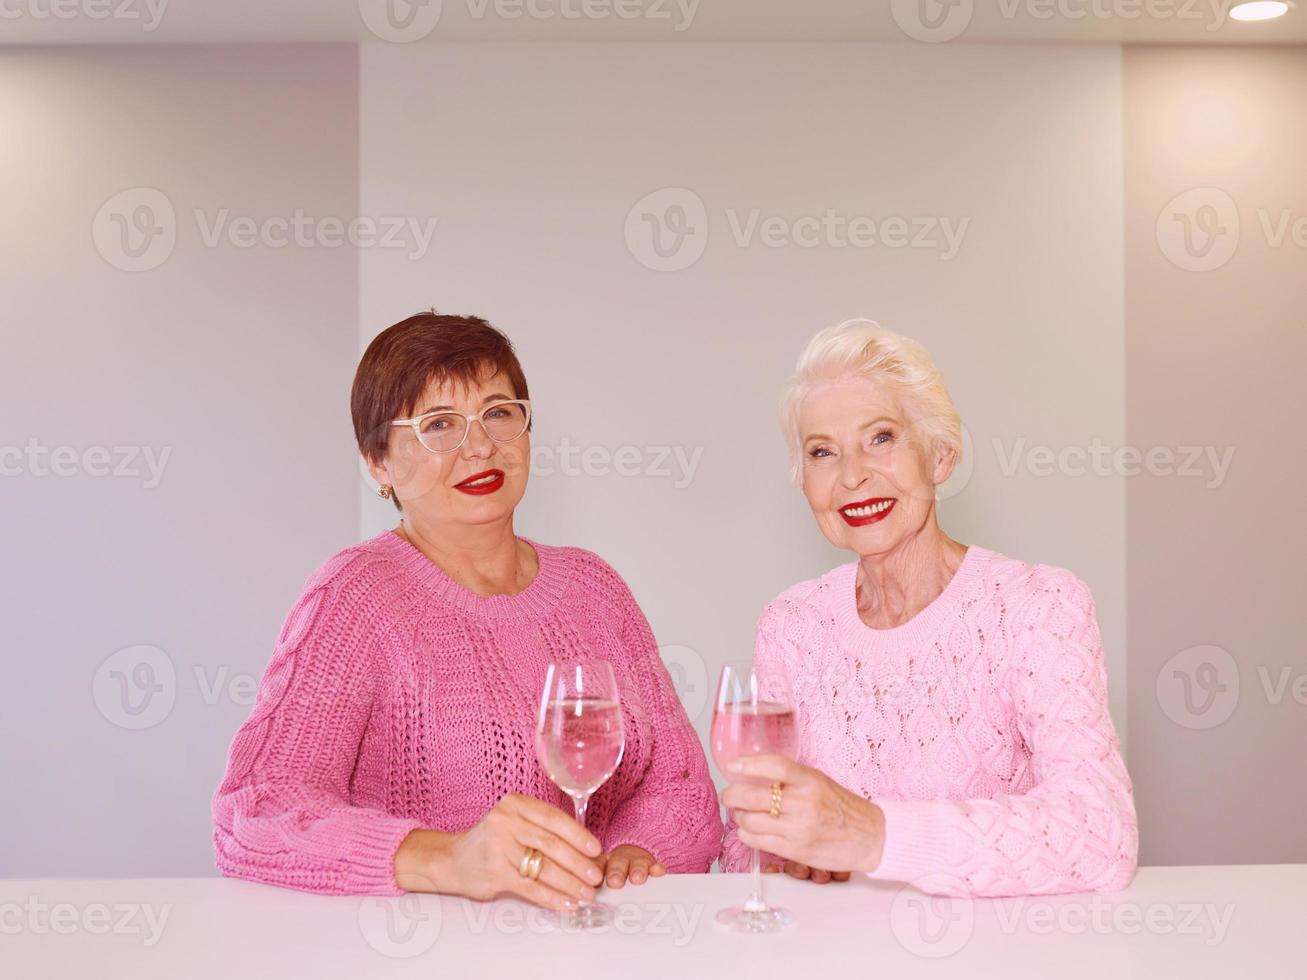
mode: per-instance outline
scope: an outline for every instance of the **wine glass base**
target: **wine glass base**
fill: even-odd
[[[715,917],[715,921],[733,932],[752,933],[768,933],[781,931],[796,924],[797,920],[787,909],[773,907],[756,910],[739,907],[734,907],[719,911]]]
[[[606,926],[612,922],[616,910],[612,906],[602,902],[592,902],[573,910],[567,910],[559,913],[560,926],[567,930],[573,930],[594,929]]]

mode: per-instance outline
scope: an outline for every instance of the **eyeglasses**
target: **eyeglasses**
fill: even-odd
[[[488,438],[498,443],[511,442],[523,434],[529,425],[531,411],[529,399],[494,402],[479,413],[470,415],[442,410],[407,419],[391,420],[391,426],[410,425],[422,446],[432,453],[449,453],[457,450],[463,445],[474,421],[479,421]]]

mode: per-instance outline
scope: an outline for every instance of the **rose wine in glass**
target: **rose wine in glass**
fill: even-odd
[[[535,740],[537,758],[551,780],[573,800],[577,823],[585,827],[588,802],[592,794],[610,778],[619,765],[624,751],[624,724],[617,687],[610,665],[606,661],[568,664],[551,664],[548,669],[542,695]],[[563,916],[564,925],[579,928],[599,927],[611,921],[613,908],[603,903],[589,902]]]
[[[712,755],[719,770],[725,770],[726,766],[741,755],[776,754],[794,758],[797,752],[797,735],[795,717],[788,693],[778,678],[764,695],[758,677],[750,670],[740,670],[728,665],[723,667],[719,683],[710,738]],[[787,910],[768,906],[764,900],[759,850],[754,848],[751,857],[752,893],[744,905],[721,910],[715,920],[735,931],[753,933],[775,932],[794,924],[795,918]]]

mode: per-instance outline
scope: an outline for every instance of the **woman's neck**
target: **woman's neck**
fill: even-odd
[[[867,626],[879,629],[895,628],[912,619],[940,595],[954,576],[966,553],[966,546],[948,538],[932,520],[922,531],[906,540],[891,551],[883,554],[861,556],[857,576],[857,604],[859,616]]]
[[[516,595],[528,587],[538,571],[538,556],[530,545],[515,536],[511,519],[501,523],[456,528],[421,526],[405,515],[396,532],[435,564],[459,585],[479,595]]]

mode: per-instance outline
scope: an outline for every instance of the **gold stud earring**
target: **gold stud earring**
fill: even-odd
[[[383,484],[378,486],[376,491],[377,495],[383,499],[391,499],[393,495],[393,487],[390,485]]]

